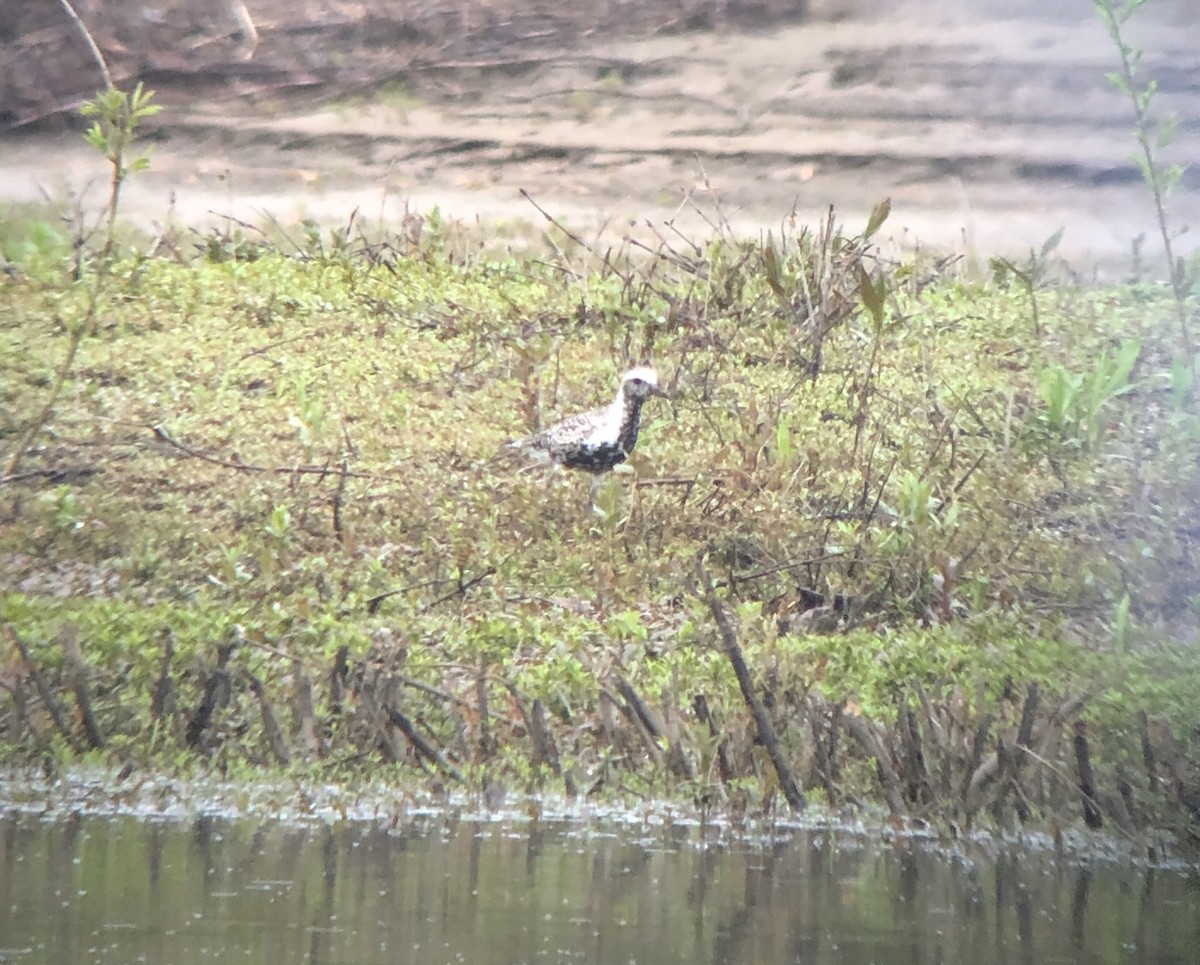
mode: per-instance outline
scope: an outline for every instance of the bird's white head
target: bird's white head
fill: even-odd
[[[629,370],[622,376],[621,393],[628,398],[644,399],[652,395],[667,397],[667,393],[659,387],[657,374],[653,368],[646,366],[640,366]]]

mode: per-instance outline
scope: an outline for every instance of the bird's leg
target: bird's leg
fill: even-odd
[[[560,471],[560,467],[555,463],[551,463],[548,467],[545,473],[546,494],[547,499],[551,494],[556,480]]]
[[[601,486],[602,474],[592,474],[590,480],[588,496],[588,511],[604,515],[603,510],[599,509],[596,504],[596,497],[600,490]]]

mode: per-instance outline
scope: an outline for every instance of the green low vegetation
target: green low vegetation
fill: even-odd
[[[717,717],[738,716],[738,692],[691,585],[699,559],[734,610],[751,667],[780,699],[849,702],[867,717],[888,722],[915,688],[970,715],[1034,681],[1054,695],[1084,694],[1114,761],[1136,753],[1136,711],[1163,716],[1179,734],[1195,726],[1199,422],[1189,368],[1176,360],[1170,290],[1146,283],[1104,290],[1043,287],[1036,335],[1028,299],[1004,277],[976,283],[930,265],[879,265],[865,237],[800,234],[753,243],[718,237],[701,249],[579,268],[584,252],[556,261],[482,253],[475,239],[429,216],[382,243],[311,237],[297,252],[226,236],[186,257],[120,256],[49,421],[5,482],[2,618],[42,665],[66,673],[58,637],[75,626],[108,721],[106,753],[147,759],[178,748],[150,719],[166,634],[173,640],[182,707],[191,707],[220,642],[239,641],[235,662],[291,706],[301,676],[324,677],[342,646],[354,660],[397,661],[406,679],[450,695],[420,698],[426,725],[448,745],[478,746],[476,680],[485,679],[491,705],[540,699],[561,729],[571,763],[590,775],[604,763],[595,739],[601,692],[617,674],[687,731],[693,695],[703,693]],[[3,437],[14,440],[56,383],[73,320],[87,313],[88,279],[71,277],[72,239],[42,220],[8,226],[3,337]],[[555,415],[607,399],[625,365],[653,359],[675,398],[650,410],[631,474],[613,474],[590,511],[585,478],[521,473],[491,458],[502,443]],[[248,688],[213,754],[263,757],[261,733],[244,722],[258,703]],[[515,731],[479,760],[529,757]],[[38,748],[33,729],[4,749],[16,761]]]
[[[1200,586],[1200,410],[1189,331],[1197,317],[1197,290],[1184,276],[1094,289],[1053,280],[1051,243],[1024,268],[997,260],[991,278],[967,278],[954,261],[887,263],[872,244],[888,210],[881,204],[860,234],[784,219],[780,231],[747,241],[718,228],[702,243],[596,252],[552,222],[544,248],[509,252],[432,212],[394,228],[257,233],[242,226],[119,244],[111,217],[97,245],[40,212],[7,219],[0,237],[0,444],[8,468],[0,484],[1,759],[55,766],[80,758],[161,768],[280,766],[347,779],[387,765],[479,788],[498,781],[586,794],[668,795],[732,809],[770,805],[776,787],[708,600],[726,608],[755,687],[802,785],[835,804],[887,796],[892,810],[955,821],[989,811],[1055,821],[1078,812],[1077,741],[1089,739],[1097,802],[1118,827],[1196,825]],[[613,473],[590,508],[587,478],[521,472],[493,456],[505,440],[610,397],[624,367],[652,361],[674,399],[650,404],[630,473]],[[130,162],[102,130],[96,144],[123,178]],[[100,105],[108,117],[146,107],[134,98]]]

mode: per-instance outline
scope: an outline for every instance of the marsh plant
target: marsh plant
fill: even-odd
[[[1133,159],[1151,193],[1167,266],[1168,277],[1174,297],[1181,352],[1194,373],[1196,356],[1192,328],[1196,301],[1192,298],[1199,263],[1194,262],[1190,268],[1186,260],[1175,253],[1175,241],[1180,233],[1172,226],[1168,211],[1169,199],[1186,172],[1188,165],[1164,163],[1161,151],[1172,143],[1177,127],[1177,117],[1155,120],[1152,107],[1159,86],[1154,78],[1146,78],[1142,68],[1143,51],[1130,44],[1126,38],[1126,27],[1131,17],[1148,4],[1147,0],[1093,0],[1098,14],[1118,54],[1119,68],[1108,74],[1109,81],[1117,91],[1128,97],[1133,108],[1135,124],[1134,134],[1138,147]]]
[[[42,407],[27,422],[19,434],[7,461],[5,475],[14,476],[27,450],[52,417],[55,406],[71,373],[82,342],[94,333],[111,280],[112,264],[116,254],[117,219],[122,188],[130,176],[149,167],[148,157],[135,153],[137,132],[142,123],[161,109],[153,103],[153,92],[145,90],[140,83],[130,93],[112,87],[101,92],[80,108],[80,114],[93,119],[84,137],[108,163],[110,170],[109,193],[104,212],[100,248],[89,261],[85,256],[83,237],[77,240],[74,282],[84,290],[81,302],[64,301],[69,313],[57,321],[65,328],[67,339],[66,348]],[[81,222],[76,229],[82,233],[84,229]]]
[[[99,257],[101,264],[112,255],[115,242],[115,230],[122,189],[129,177],[149,168],[149,157],[135,152],[138,131],[145,120],[159,113],[161,107],[153,103],[154,93],[145,89],[140,81],[130,93],[114,88],[101,92],[80,107],[79,114],[93,120],[83,137],[106,160],[110,168],[109,196],[105,208],[105,229]]]
[[[145,164],[136,152],[138,126],[153,112],[151,94],[108,92],[93,103],[90,138],[112,172],[101,242],[75,278],[44,244],[12,245],[27,253],[0,293],[8,320],[1,402],[18,438],[5,483],[0,638],[11,644],[1,682],[0,758],[53,768],[87,750],[112,760],[247,773],[248,761],[338,775],[387,768],[447,785],[500,776],[592,796],[694,793],[698,806],[798,805],[813,785],[831,803],[880,795],[895,814],[968,816],[1017,807],[1022,819],[1061,814],[1078,799],[1066,726],[1090,727],[1098,771],[1121,779],[1143,816],[1168,799],[1188,821],[1189,736],[1195,727],[1199,434],[1187,409],[1188,370],[1158,320],[1174,296],[1144,287],[1065,290],[1035,306],[1006,286],[960,278],[947,262],[893,264],[872,240],[889,214],[885,201],[860,229],[799,223],[794,211],[757,241],[738,237],[720,220],[706,242],[632,238],[620,250],[598,251],[551,218],[550,242],[530,253],[487,248],[488,241],[437,212],[407,215],[399,232],[368,239],[354,219],[330,239],[302,226],[298,245],[255,231],[252,249],[226,234],[187,257],[126,254],[113,240],[122,185]],[[631,364],[653,362],[674,396],[647,418],[628,473],[607,478],[592,513],[584,480],[505,471],[492,458],[503,442],[606,395]],[[67,336],[46,323],[46,307],[84,294]],[[1034,298],[1047,246],[1018,280]],[[130,296],[105,300],[103,338],[94,335],[102,298],[122,278]],[[1178,779],[1165,791],[1165,765],[1135,764],[1169,750]],[[30,442],[51,423],[55,446],[35,449]]]

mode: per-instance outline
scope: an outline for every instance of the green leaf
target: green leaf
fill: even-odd
[[[768,284],[779,297],[786,297],[786,292],[781,280],[782,274],[778,256],[770,232],[767,237],[762,250],[762,260],[766,278]]]
[[[1059,227],[1042,245],[1040,251],[1040,257],[1044,259],[1057,248],[1064,234],[1064,227]]]
[[[1154,184],[1154,171],[1149,161],[1143,155],[1137,154],[1132,154],[1128,159],[1138,168],[1143,180],[1150,184]]]
[[[864,240],[872,237],[887,219],[890,213],[891,206],[891,202],[890,198],[886,198],[874,206],[867,222],[863,235]]]
[[[1132,389],[1129,379],[1141,353],[1141,341],[1137,339],[1129,339],[1124,342],[1118,350],[1113,362],[1106,381],[1106,395],[1111,398],[1126,393]]]
[[[877,329],[882,326],[884,310],[884,296],[883,279],[878,286],[860,263],[858,267],[860,296],[862,303],[871,317]]]
[[[1173,406],[1176,412],[1184,411],[1190,397],[1195,378],[1195,373],[1190,361],[1181,356],[1173,361],[1171,369],[1171,392]]]
[[[737,605],[736,610],[738,617],[741,622],[753,622],[757,620],[761,617],[763,605],[763,601],[744,601]]]
[[[776,431],[776,452],[781,463],[789,463],[795,455],[795,447],[790,426],[782,420],[778,425]]]
[[[1160,149],[1166,147],[1172,142],[1178,126],[1178,116],[1172,115],[1163,120],[1159,127],[1157,138],[1157,145]]]
[[[1160,173],[1160,183],[1163,194],[1170,194],[1175,190],[1183,176],[1186,168],[1182,165],[1173,165],[1163,169]]]
[[[90,128],[84,133],[84,138],[87,143],[102,152],[106,149],[106,140],[102,129],[98,122],[94,122]]]

